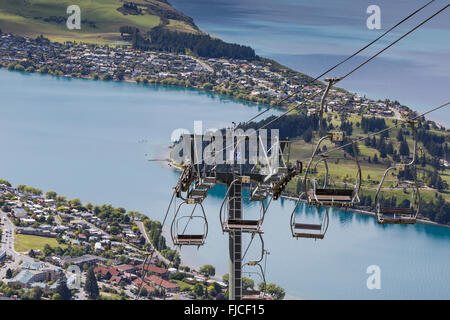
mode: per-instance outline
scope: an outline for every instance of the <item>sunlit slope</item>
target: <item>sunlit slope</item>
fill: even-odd
[[[190,18],[184,15],[163,1],[149,0],[133,0],[140,12],[133,12],[133,10],[123,10],[123,2],[118,0],[79,0],[75,1],[59,0],[0,0],[0,28],[4,32],[9,32],[26,36],[37,36],[42,34],[51,39],[57,41],[75,40],[99,43],[111,43],[121,40],[119,29],[123,25],[138,27],[142,32],[147,31],[158,25],[163,24],[169,29],[188,32],[199,32]],[[82,30],[67,30],[66,21],[68,17],[67,8],[71,5],[78,5],[81,10]]]

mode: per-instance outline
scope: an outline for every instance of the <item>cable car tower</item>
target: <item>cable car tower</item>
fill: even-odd
[[[285,153],[289,153],[289,141],[281,141],[276,133],[268,137],[255,131],[248,133],[232,129],[227,129],[227,134],[214,136],[182,134],[179,144],[181,151],[177,150],[179,156],[183,159],[181,175],[174,189],[174,195],[168,209],[174,206],[174,214],[170,230],[172,239],[175,246],[204,246],[208,230],[207,217],[202,203],[207,196],[209,190],[218,184],[226,185],[227,190],[219,211],[222,232],[228,233],[229,241],[229,300],[242,300],[242,269],[244,265],[257,266],[263,272],[258,262],[243,263],[242,237],[246,235],[253,237],[257,234],[261,239],[264,217],[272,200],[277,200],[288,183],[292,179],[302,171],[302,165],[299,161],[293,166],[285,160]],[[243,213],[243,200],[260,203],[261,208],[258,218]],[[190,232],[191,223],[200,225],[196,232]],[[193,208],[184,215],[182,210],[189,207]],[[203,157],[205,150],[209,150],[208,156]],[[177,207],[176,203],[177,199],[183,201]],[[194,213],[200,209],[200,214]],[[265,279],[264,273],[260,278]]]

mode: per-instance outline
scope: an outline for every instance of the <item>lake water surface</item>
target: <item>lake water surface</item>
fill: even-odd
[[[178,127],[193,131],[193,120],[204,120],[205,128],[229,125],[229,121],[243,121],[256,114],[261,106],[245,105],[195,90],[121,83],[59,78],[43,75],[18,73],[0,70],[0,134],[2,138],[0,158],[0,178],[7,179],[15,185],[24,184],[41,188],[45,191],[54,190],[70,199],[76,197],[97,204],[107,203],[142,212],[154,219],[162,220],[174,186],[179,174],[170,169],[165,162],[149,162],[148,158],[161,158],[165,156],[172,131]],[[335,210],[331,213],[328,233],[323,241],[295,240],[290,237],[289,220],[294,201],[282,200],[273,203],[264,223],[264,239],[268,252],[266,279],[284,287],[291,298],[324,299],[450,299],[450,229],[426,225],[379,227],[373,217]],[[183,261],[192,265],[213,264],[219,275],[228,272],[228,250],[227,235],[223,235],[219,226],[218,210],[226,189],[218,185],[205,202],[210,229],[206,245],[200,249],[182,248]],[[366,268],[371,265],[378,265],[381,269],[381,290],[368,290]],[[307,221],[312,221],[314,211],[301,207],[298,214]],[[259,209],[255,204],[246,204],[245,214],[256,215]],[[252,260],[258,256],[257,246],[251,248],[247,256]]]

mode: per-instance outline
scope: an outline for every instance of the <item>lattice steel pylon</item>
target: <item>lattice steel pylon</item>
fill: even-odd
[[[229,232],[229,260],[230,267],[229,278],[229,300],[242,300],[242,231],[235,231],[233,232]],[[242,220],[242,185],[240,181],[231,186],[228,210],[228,218],[235,220]]]

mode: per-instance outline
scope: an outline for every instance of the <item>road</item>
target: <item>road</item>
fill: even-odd
[[[195,60],[205,69],[209,72],[212,73],[214,72],[214,69],[207,63],[197,58],[193,57],[191,57]]]
[[[394,113],[394,118],[398,120],[402,120],[403,118],[400,112],[395,108],[390,107],[389,109]]]
[[[14,225],[6,216],[6,212],[0,211],[0,218],[2,222],[2,236],[1,249],[6,252],[7,255],[12,257],[12,259],[6,262],[4,266],[0,270],[0,280],[5,278],[6,273],[7,269],[15,270],[19,266],[21,261],[24,262],[32,262],[35,260],[28,256],[20,254],[14,250],[14,236],[16,227]]]
[[[136,223],[141,233],[144,237],[146,241],[154,251],[154,255],[161,261],[163,261],[166,265],[170,265],[171,262],[160,254],[152,245],[150,240],[145,229],[145,227],[142,221],[136,221]]]

